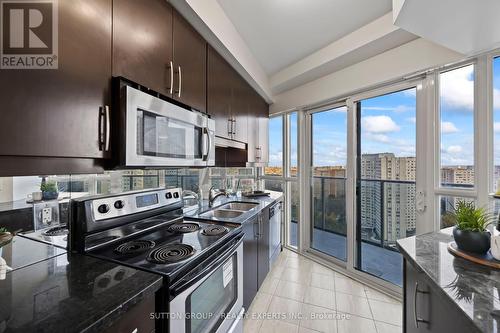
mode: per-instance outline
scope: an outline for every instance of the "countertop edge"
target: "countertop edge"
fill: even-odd
[[[435,282],[429,275],[423,267],[404,249],[404,245],[400,245],[399,240],[396,243],[398,249],[403,256],[405,260],[408,260],[413,267],[419,272],[423,274],[425,280],[429,285],[430,288],[438,293],[444,300],[452,305],[459,310],[462,315],[468,320],[470,324],[476,328],[478,332],[482,332],[482,330],[474,321],[464,310],[464,309],[457,304],[450,296],[447,292],[444,291],[442,287]],[[435,233],[433,232],[429,232],[428,234]],[[403,303],[403,310],[405,306]],[[403,289],[405,288],[403,285]]]
[[[114,309],[95,321],[80,332],[100,332],[113,326],[117,322],[119,321],[121,317],[130,311],[136,305],[144,299],[153,295],[161,288],[163,284],[163,279],[159,274],[157,279],[148,286],[131,297],[126,301],[119,306]],[[124,309],[126,311],[120,311]]]

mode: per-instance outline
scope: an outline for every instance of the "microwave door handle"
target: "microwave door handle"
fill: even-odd
[[[211,139],[210,134],[208,128],[204,128],[204,133],[207,137],[207,146],[206,153],[203,157],[203,161],[207,161],[210,155],[211,147]]]
[[[190,287],[195,284],[209,274],[215,269],[221,265],[234,254],[234,253],[243,241],[243,235],[239,235],[235,240],[234,244],[223,253],[217,256],[219,258],[209,265],[193,278],[189,280],[181,280],[170,288],[170,295],[174,297],[177,296]],[[210,256],[209,258],[204,261],[205,262],[209,261],[214,256]]]
[[[208,149],[207,144],[204,140],[203,143],[203,149],[202,160],[205,161],[207,160],[208,153]],[[204,136],[207,135],[207,129],[205,128],[203,128],[203,134]],[[207,137],[207,143],[208,141],[208,135]]]
[[[110,115],[110,111],[109,106],[106,105],[105,108],[106,124],[105,143],[105,151],[109,151],[110,149],[110,130],[111,126]]]

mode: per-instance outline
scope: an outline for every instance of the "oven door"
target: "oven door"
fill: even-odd
[[[243,252],[242,237],[238,237],[222,255],[213,256],[212,264],[193,277],[182,281],[171,289],[171,294],[176,295],[170,302],[169,332],[203,333],[214,332],[236,332],[242,328],[241,322],[243,311]]]
[[[125,165],[134,167],[145,166],[207,166],[214,165],[215,159],[214,144],[214,132],[215,126],[214,121],[204,114],[188,110],[140,91],[131,87],[125,86],[126,124]]]

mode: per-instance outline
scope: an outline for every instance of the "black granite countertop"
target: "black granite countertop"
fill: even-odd
[[[32,264],[38,262],[66,253],[66,250],[39,242],[31,240],[18,236],[14,236],[11,241],[0,246],[0,268],[5,267],[6,271],[9,272]]]
[[[470,262],[464,259],[453,256],[447,249],[448,243],[453,241],[452,228],[448,228],[440,231],[402,239],[397,241],[398,247],[403,256],[418,270],[423,272],[432,288],[443,294],[441,296],[447,298],[463,312],[481,332],[500,332],[500,270],[493,269]]]
[[[62,254],[60,255],[7,273],[5,279],[0,280],[0,332],[52,332],[101,332],[117,322],[125,314],[141,301],[154,295],[162,285],[161,276],[129,268],[83,255]]]
[[[267,196],[254,197],[234,196],[227,196],[229,197],[221,196],[215,200],[213,207],[209,207],[208,200],[203,200],[203,204],[200,208],[185,212],[183,216],[188,217],[206,219],[208,219],[202,215],[206,212],[217,208],[231,202],[244,202],[255,203],[258,205],[236,218],[226,219],[209,218],[212,220],[219,220],[225,222],[239,223],[242,224],[266,208],[270,206],[275,202],[283,200],[283,193],[274,191],[265,191],[271,193]]]

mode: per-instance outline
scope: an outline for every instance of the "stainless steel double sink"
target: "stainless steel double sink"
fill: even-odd
[[[214,219],[212,218],[221,219],[235,219],[259,205],[258,203],[248,202],[238,202],[229,202],[211,210],[206,212],[199,215],[199,217],[209,219]]]

